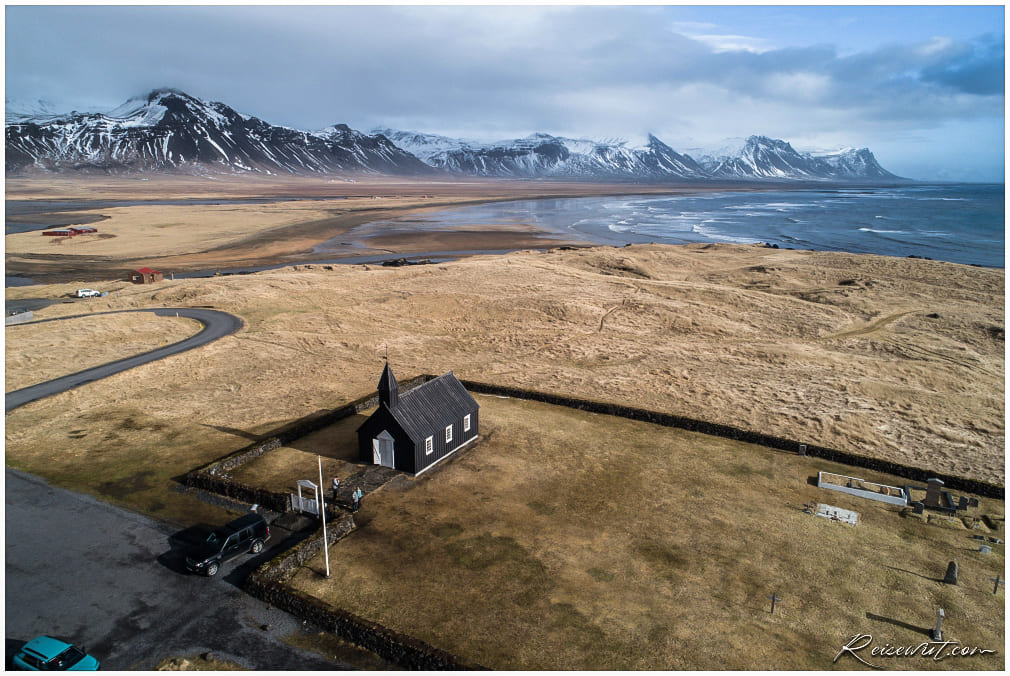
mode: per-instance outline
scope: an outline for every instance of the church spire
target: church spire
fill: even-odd
[[[391,409],[396,407],[398,403],[398,384],[387,362],[382,373],[378,386],[379,399],[380,405],[384,403]]]

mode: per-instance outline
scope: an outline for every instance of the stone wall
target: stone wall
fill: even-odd
[[[392,630],[343,610],[332,608],[324,602],[287,586],[285,582],[293,573],[322,550],[321,528],[315,534],[254,571],[245,582],[245,590],[271,605],[286,611],[377,655],[402,668],[426,670],[475,669],[479,667],[465,663],[460,658],[407,635]],[[355,529],[353,515],[343,514],[333,524],[327,523],[327,543],[334,544]]]
[[[307,417],[275,430],[266,439],[258,441],[223,458],[185,474],[182,481],[185,486],[201,489],[250,504],[259,504],[272,511],[285,512],[290,508],[289,494],[269,491],[237,482],[229,476],[230,472],[259,457],[309,434],[334,424],[340,420],[378,405],[378,393],[358,399],[331,411]],[[422,375],[401,383],[401,390],[407,391],[434,378],[429,375]]]

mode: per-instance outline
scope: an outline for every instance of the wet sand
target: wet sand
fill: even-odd
[[[725,190],[726,185],[652,185],[501,181],[398,181],[371,178],[350,182],[316,179],[266,181],[262,179],[214,181],[175,177],[141,182],[129,179],[7,180],[8,200],[18,200],[19,218],[39,220],[55,216],[64,223],[68,214],[52,212],[52,203],[69,202],[84,218],[103,218],[99,237],[79,237],[57,243],[34,232],[10,235],[6,239],[6,274],[48,282],[113,280],[138,267],[147,266],[169,273],[300,263],[386,253],[397,255],[438,251],[470,252],[552,248],[561,245],[591,244],[588,240],[565,238],[524,223],[443,230],[413,230],[399,223],[369,230],[369,234],[340,243],[340,238],[361,225],[467,205],[499,201],[612,195],[665,194]],[[143,204],[83,211],[80,202],[89,198],[96,200],[168,200],[176,203]],[[193,205],[192,200],[252,200],[251,204]],[[42,210],[33,214],[29,203],[37,199]],[[321,251],[320,244],[339,242]]]

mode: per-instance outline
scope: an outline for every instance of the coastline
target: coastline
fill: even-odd
[[[727,190],[728,185],[664,184],[618,184],[484,180],[450,182],[370,180],[340,181],[306,180],[201,181],[176,177],[149,181],[100,179],[40,181],[8,180],[8,200],[80,201],[89,197],[98,200],[138,200],[141,195],[151,200],[178,200],[179,206],[134,206],[90,211],[74,210],[93,220],[109,211],[151,214],[185,207],[187,200],[242,199],[255,195],[272,201],[278,213],[286,206],[313,210],[302,220],[237,235],[229,241],[174,255],[146,255],[147,246],[121,252],[88,244],[89,252],[62,245],[60,252],[47,252],[53,242],[41,242],[36,232],[7,235],[6,274],[44,283],[69,280],[94,281],[120,277],[129,270],[143,265],[168,272],[191,273],[220,269],[277,266],[385,254],[395,257],[434,251],[469,252],[552,248],[558,246],[590,246],[598,243],[586,238],[564,238],[527,224],[494,228],[484,227],[446,232],[411,232],[408,228],[376,233],[333,250],[320,251],[316,248],[364,224],[467,206],[519,200],[564,199],[581,197],[694,194]],[[115,230],[116,218],[106,219],[101,231]],[[760,190],[763,186],[733,186],[738,190]],[[62,223],[68,221],[64,212],[52,212]],[[216,227],[209,215],[204,230]],[[201,207],[201,213],[212,214],[214,207]],[[255,208],[229,205],[230,210]],[[26,216],[38,220],[44,212]],[[30,236],[37,240],[25,244]]]
[[[102,221],[99,236],[68,241],[40,237],[37,230],[6,235],[6,272],[11,284],[59,282],[70,279],[91,282],[118,278],[143,265],[188,278],[313,263],[374,262],[381,259],[420,256],[447,258],[520,250],[614,245],[614,241],[588,231],[543,227],[520,218],[489,223],[479,217],[432,227],[423,215],[507,202],[593,198],[632,198],[695,197],[714,193],[789,192],[858,189],[862,184],[782,183],[681,183],[677,184],[577,183],[561,181],[515,181],[483,179],[456,181],[365,179],[348,180],[235,178],[210,182],[189,177],[161,177],[148,181],[106,178],[43,180],[8,179],[8,212],[21,220],[50,225]],[[642,244],[650,238],[638,236],[628,241]],[[801,245],[786,247],[801,250],[812,248]],[[88,209],[88,200],[99,205]]]

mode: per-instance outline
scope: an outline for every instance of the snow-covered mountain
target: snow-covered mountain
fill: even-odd
[[[737,153],[729,155],[702,157],[701,163],[707,173],[715,178],[742,179],[818,180],[837,180],[846,181],[900,178],[882,168],[868,149],[849,149],[832,153],[816,154],[798,152],[787,142],[762,136],[751,136]]]
[[[560,137],[539,133],[522,138],[491,143],[482,143],[428,134],[379,128],[371,131],[375,134],[381,134],[433,167],[455,173],[492,177],[525,178],[551,178],[637,180],[703,179],[708,175],[692,158],[678,153],[654,136],[650,136],[646,145],[641,147],[629,147],[624,141],[598,141]]]
[[[223,103],[202,101],[177,90],[163,89],[130,100],[108,112],[56,114],[45,100],[20,106],[7,99],[6,170],[9,174],[30,171],[154,172],[291,174],[365,172],[381,174],[437,176],[451,174],[489,177],[635,181],[645,182],[719,180],[858,181],[902,180],[882,168],[868,149],[813,154],[796,152],[789,143],[761,136],[750,136],[740,150],[694,160],[690,154],[680,153],[651,134],[642,146],[633,146],[623,141],[575,139],[539,133],[518,139],[484,143],[414,132],[377,129],[368,136],[341,124],[310,132],[279,126],[237,112]]]
[[[383,137],[366,135],[340,124],[312,133],[270,124],[252,116],[243,115],[221,103],[202,101],[176,90],[164,89],[130,100],[108,113],[72,113],[68,115],[9,115],[6,130],[6,169],[8,173],[34,169],[56,171],[68,169],[116,172],[173,170],[199,173],[218,172],[254,172],[268,174],[352,172],[368,172],[388,174],[433,174],[434,170]]]

